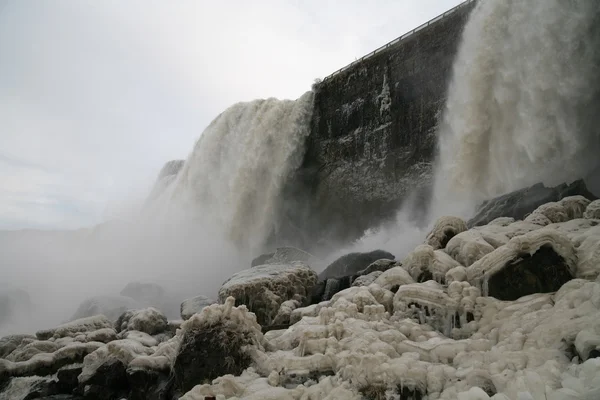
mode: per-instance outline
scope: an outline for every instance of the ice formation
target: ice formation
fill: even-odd
[[[140,331],[152,335],[160,333],[166,330],[167,326],[167,319],[158,309],[151,307],[146,309],[136,310],[129,310],[122,314],[117,320],[116,325],[118,331]]]
[[[223,284],[219,292],[219,299],[223,302],[230,296],[235,298],[238,304],[245,304],[256,314],[258,319],[262,324],[269,325],[273,322],[283,302],[297,295],[300,302],[306,302],[309,291],[317,281],[317,274],[307,265],[300,261],[287,264],[275,264],[258,266],[235,274]]]

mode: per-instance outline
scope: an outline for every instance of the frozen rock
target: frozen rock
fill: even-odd
[[[47,330],[41,330],[36,333],[37,338],[40,340],[46,340],[52,338],[75,337],[79,335],[88,333],[102,329],[109,328],[113,328],[113,323],[103,315],[95,315],[97,316],[83,318],[72,321]]]
[[[439,218],[436,222],[430,233],[427,236],[425,244],[429,245],[435,250],[444,249],[449,241],[458,234],[467,230],[466,222],[460,218],[451,216],[445,216]]]
[[[123,313],[116,322],[115,326],[118,332],[127,331],[137,331],[144,332],[150,335],[153,335],[161,333],[165,331],[167,327],[167,319],[158,309],[151,307],[139,310],[130,310]]]
[[[308,296],[317,279],[316,273],[303,262],[295,262],[291,264],[276,264],[259,266],[236,273],[224,283],[219,291],[219,298],[222,303],[230,296],[235,298],[237,304],[245,304],[250,310],[256,314],[258,320],[261,325],[271,325],[282,303],[295,297],[304,304],[308,304]]]
[[[384,272],[376,270],[366,275],[362,275],[357,278],[353,281],[352,286],[367,286],[374,282],[374,281]]]
[[[173,367],[173,373],[177,390],[184,394],[198,384],[215,379],[220,376],[229,374],[238,375],[252,363],[252,348],[262,349],[263,335],[254,315],[248,312],[245,306],[234,307],[235,299],[231,296],[225,300],[225,305],[212,305],[204,309],[200,314],[196,314],[182,325],[181,342]]]
[[[443,283],[447,272],[460,264],[442,250],[435,250],[431,245],[419,245],[402,261],[402,268],[409,272],[414,281],[419,282],[424,282],[432,279],[438,282]]]
[[[595,200],[589,204],[586,209],[584,213],[584,218],[591,219],[600,219],[600,200]]]
[[[188,320],[193,315],[200,312],[204,308],[217,302],[205,296],[200,295],[198,296],[185,300],[181,303],[180,310],[181,318],[184,320]]]
[[[36,337],[32,335],[22,334],[17,334],[13,335],[10,335],[0,338],[0,358],[5,358],[8,356],[16,349],[31,342],[36,340]]]
[[[393,260],[395,256],[383,250],[376,250],[366,253],[349,253],[337,259],[323,270],[319,275],[319,280],[325,280],[331,278],[337,278],[356,275],[361,271],[367,268],[374,262],[381,259],[388,259]]]
[[[402,265],[399,262],[391,259],[381,259],[371,263],[366,269],[362,270],[357,273],[358,276],[368,275],[372,273],[377,271],[384,272],[393,267]]]

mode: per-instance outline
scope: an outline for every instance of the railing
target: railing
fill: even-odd
[[[403,40],[409,37],[415,33],[444,18],[465,6],[478,0],[467,0],[462,3],[430,20],[414,29],[410,31],[382,46],[370,53],[340,69],[336,71],[322,80],[324,82],[338,74],[382,51]]]

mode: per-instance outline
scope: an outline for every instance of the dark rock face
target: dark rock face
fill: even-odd
[[[536,293],[544,293],[555,292],[565,283],[574,278],[571,274],[568,267],[561,256],[557,254],[551,246],[543,246],[537,252],[532,255],[526,254],[506,265],[503,269],[492,276],[489,281],[489,295],[500,300],[508,300],[513,301],[524,296]]]
[[[174,381],[176,389],[179,393],[184,393],[190,390],[196,385],[210,382],[216,378],[227,374],[240,375],[251,363],[251,357],[242,350],[242,346],[249,345],[252,340],[246,335],[240,335],[239,331],[234,330],[222,323],[218,323],[211,326],[206,326],[201,329],[192,329],[186,332],[182,339],[181,345],[173,366]]]
[[[86,381],[83,390],[83,395],[84,399],[105,400],[109,400],[121,398],[125,398],[129,391],[125,366],[119,360],[112,360],[99,367],[95,374]]]
[[[550,202],[555,202],[567,197],[577,195],[581,195],[593,201],[598,198],[588,190],[583,180],[578,180],[570,184],[564,184],[554,187],[547,188],[541,183],[503,195],[485,202],[480,207],[477,213],[467,224],[469,228],[484,225],[499,217],[512,217],[519,220],[523,219],[530,213],[543,204]]]
[[[57,377],[58,380],[57,385],[57,389],[59,393],[67,394],[72,393],[78,386],[78,377],[82,370],[82,364],[72,365],[66,366],[57,371]]]
[[[454,61],[463,28],[474,5],[471,3],[340,73],[316,85],[312,124],[304,162],[294,181],[303,188],[289,188],[285,195],[292,204],[287,211],[289,230],[297,235],[298,227],[309,232],[307,241],[330,238],[345,241],[359,237],[366,229],[391,218],[409,193],[427,197],[432,173],[432,161],[434,157],[438,119],[446,99]],[[306,204],[309,211],[300,214],[297,209]]]
[[[127,378],[131,391],[128,398],[130,400],[166,400],[170,398],[171,381],[167,375],[162,372],[144,369],[127,370]]]
[[[374,262],[381,259],[387,259],[391,260],[395,259],[395,256],[388,252],[381,250],[376,250],[366,253],[350,253],[339,258],[332,263],[319,274],[319,280],[325,280],[331,278],[337,278],[347,276],[357,275],[360,271],[365,269]]]
[[[365,269],[358,272],[357,275],[360,276],[368,275],[372,273],[377,271],[384,272],[393,267],[401,265],[398,261],[387,259],[381,259],[372,263]]]

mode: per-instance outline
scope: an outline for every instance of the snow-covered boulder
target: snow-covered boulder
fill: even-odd
[[[378,271],[376,270],[366,275],[362,275],[356,278],[353,282],[351,286],[367,286],[374,282],[383,272],[382,271]]]
[[[419,282],[424,282],[433,279],[440,283],[444,282],[446,272],[460,264],[442,250],[435,250],[434,247],[425,244],[418,246],[410,253],[406,257],[402,262],[402,268],[409,272],[414,281]]]
[[[82,302],[71,318],[73,320],[102,314],[112,321],[116,321],[121,314],[127,310],[140,308],[140,303],[131,298],[124,296],[112,296],[107,295],[103,296],[95,296],[87,299]]]
[[[138,310],[128,310],[121,315],[116,322],[115,327],[118,332],[127,331],[138,331],[146,333],[150,335],[155,335],[164,332],[167,328],[167,319],[160,311],[152,307]]]
[[[384,272],[391,268],[401,265],[399,262],[392,259],[381,259],[373,262],[366,268],[362,270],[357,273],[358,276],[368,275],[376,271]]]
[[[0,358],[5,358],[9,356],[14,350],[23,346],[36,340],[36,337],[32,335],[22,334],[17,334],[13,335],[10,335],[0,338]]]
[[[309,266],[302,262],[294,262],[290,264],[276,264],[259,266],[236,273],[223,284],[219,291],[219,299],[222,303],[230,296],[235,298],[237,304],[245,304],[256,316],[261,325],[271,325],[282,303],[295,297],[305,305],[307,305],[310,291],[317,281],[317,275]]]
[[[575,247],[566,234],[550,228],[543,228],[513,238],[505,245],[486,255],[467,268],[467,278],[470,283],[481,288],[485,296],[492,296],[502,300],[515,300],[520,297],[535,293],[544,293],[556,291],[565,283],[576,276],[577,266],[577,255]]]
[[[452,216],[445,216],[438,218],[430,233],[427,235],[425,243],[430,246],[435,250],[444,249],[449,241],[458,234],[467,230],[467,224],[463,219]]]
[[[262,350],[263,335],[254,315],[248,311],[245,306],[234,307],[235,299],[229,296],[222,305],[212,305],[206,308],[199,314],[194,315],[182,325],[181,340],[173,368],[175,384],[178,391],[184,394],[198,384],[211,381],[220,376],[230,374],[239,375],[253,363],[252,348]]]
[[[216,304],[216,301],[205,296],[200,295],[183,301],[180,306],[180,315],[183,320],[188,320],[193,315],[202,311],[202,309],[212,304]]]
[[[106,328],[113,328],[112,322],[103,315],[95,315],[97,316],[88,317],[75,320],[58,326],[54,328],[43,330],[36,332],[36,335],[39,340],[47,340],[51,338],[76,337],[81,334],[84,334]]]
[[[319,275],[319,280],[326,280],[330,278],[337,278],[356,275],[361,271],[365,269],[374,262],[381,259],[387,259],[391,260],[395,259],[395,256],[388,252],[381,250],[374,250],[374,251],[362,253],[349,253],[339,258],[326,267]]]
[[[586,209],[584,213],[584,218],[591,219],[600,219],[600,200],[595,200],[589,204]]]

